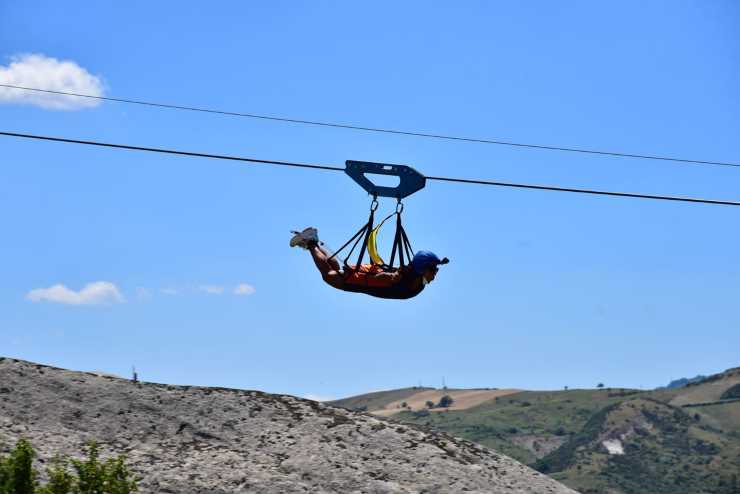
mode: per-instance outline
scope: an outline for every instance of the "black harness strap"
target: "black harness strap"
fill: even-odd
[[[366,224],[361,228],[344,244],[333,254],[328,259],[334,258],[351,244],[353,244],[347,255],[343,261],[346,273],[350,275],[360,267],[368,248],[368,242],[375,226],[375,213],[377,206],[377,202],[374,198],[369,218]],[[402,223],[401,214],[403,210],[402,204],[395,212],[390,214],[378,224],[378,228],[394,215],[396,216],[396,226],[390,261],[390,263],[379,266],[386,272],[393,272],[403,268],[408,264],[410,264],[413,257],[413,251],[409,240]],[[348,261],[352,256],[361,241],[362,243],[357,261],[353,268]],[[397,254],[398,255],[399,267],[394,267]]]
[[[396,228],[390,261],[388,265],[389,268],[392,269],[399,246],[398,220],[400,220],[400,216],[399,216],[396,223]],[[398,214],[397,212],[393,214]]]
[[[403,231],[403,228],[401,220],[401,214],[397,212],[396,233],[396,239],[394,243],[398,246],[399,258],[399,267],[401,268],[405,267],[406,263],[404,256],[403,239],[402,235]]]
[[[350,252],[354,251],[360,236],[364,233],[368,226],[367,222],[366,224],[343,245],[333,254],[329,258],[330,260],[334,258],[352,242],[355,241],[355,244]],[[354,240],[357,239],[357,241]]]
[[[399,229],[400,229],[403,241],[404,248],[406,251],[409,262],[413,259],[413,249],[404,229],[400,224],[400,221],[399,223]]]
[[[375,210],[371,209],[370,216],[367,225],[363,241],[359,256],[356,265],[356,270],[362,265],[362,261],[364,257],[367,247],[368,239],[373,229],[374,222],[374,218]]]

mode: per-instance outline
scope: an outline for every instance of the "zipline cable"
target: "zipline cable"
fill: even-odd
[[[0,132],[0,135],[23,138],[77,144],[120,149],[151,152],[178,155],[245,162],[315,169],[335,171],[344,171],[344,168],[331,166],[311,164],[305,164],[281,161],[212,154],[157,148],[118,144],[95,141],[80,140],[46,136],[7,132]]]
[[[0,131],[0,135],[19,138],[31,139],[112,148],[196,157],[285,166],[314,169],[329,171],[345,171],[345,168],[325,165],[308,164],[213,154],[168,149],[127,145],[93,141]],[[611,196],[710,204],[717,205],[740,206],[740,202],[688,197],[656,195],[621,192],[587,189],[515,183],[445,177],[438,177],[428,176],[428,180],[517,188]]]
[[[617,157],[654,160],[692,164],[732,167],[740,167],[740,163],[688,159],[664,156],[639,154],[602,150],[543,145],[490,139],[474,138],[459,136],[379,128],[291,118],[220,110],[121,98],[117,98],[59,91],[4,84],[0,84],[0,87],[29,91],[116,102],[162,108],[224,115],[299,124],[345,129],[368,132],[392,134],[446,140],[536,149]]]

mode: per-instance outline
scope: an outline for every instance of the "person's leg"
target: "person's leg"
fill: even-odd
[[[341,288],[344,282],[344,278],[339,268],[339,262],[335,259],[330,259],[331,256],[322,248],[317,244],[313,244],[308,247],[308,249],[311,255],[317,268],[320,272],[325,282],[336,288]]]
[[[341,268],[339,262],[336,257],[332,257],[332,256],[327,249],[320,245],[316,246],[326,258],[331,267],[336,271],[341,271]]]

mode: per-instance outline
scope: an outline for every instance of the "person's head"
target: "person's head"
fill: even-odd
[[[442,264],[446,264],[450,261],[446,258],[440,260],[436,254],[428,251],[418,251],[412,260],[411,264],[415,273],[420,276],[428,283],[434,280],[438,271],[438,266]]]

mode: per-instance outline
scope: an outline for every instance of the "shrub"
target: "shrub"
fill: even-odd
[[[35,453],[30,444],[24,439],[20,439],[8,458],[0,459],[0,494],[33,494],[37,485],[36,479],[37,473],[33,468],[32,464]]]
[[[425,404],[428,409],[434,408],[434,403],[432,401],[428,400],[427,400]]]
[[[68,470],[68,461],[60,457],[58,457],[53,460],[51,468],[47,468],[47,473],[49,477],[49,483],[40,489],[39,494],[66,494],[71,492],[74,485],[74,477]]]
[[[443,408],[447,408],[452,405],[454,401],[452,397],[448,395],[443,395],[445,396],[442,396],[438,404],[437,403],[437,407]]]
[[[125,457],[110,458],[103,462],[99,461],[99,449],[96,443],[92,442],[85,446],[86,460],[69,460],[59,457],[55,458],[47,471],[49,482],[43,486],[39,486],[37,480],[38,475],[32,464],[35,453],[30,443],[21,439],[8,457],[0,457],[0,494],[129,494],[137,492],[136,478],[125,464]],[[70,462],[72,466],[72,473],[68,468]]]

